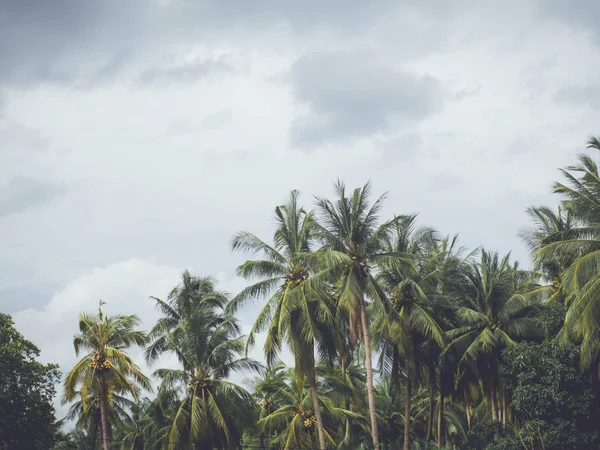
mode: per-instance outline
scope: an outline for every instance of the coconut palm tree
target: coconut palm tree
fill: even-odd
[[[292,191],[287,204],[275,208],[276,230],[272,247],[251,233],[241,232],[235,235],[232,241],[232,250],[244,250],[252,255],[260,254],[262,259],[248,261],[237,268],[237,274],[247,279],[260,278],[257,282],[241,291],[228,306],[228,311],[233,313],[249,301],[267,299],[266,303],[257,318],[249,336],[249,343],[253,343],[256,332],[268,331],[264,349],[266,358],[269,364],[277,358],[284,343],[288,345],[295,359],[295,370],[307,377],[314,406],[320,449],[325,450],[326,440],[318,399],[315,369],[315,346],[330,340],[319,337],[328,334],[327,326],[333,323],[333,317],[327,302],[329,298],[325,290],[320,287],[316,289],[305,281],[314,273],[316,260],[311,251],[311,234],[315,226],[311,215],[298,205],[299,191]]]
[[[135,403],[130,406],[128,415],[121,423],[119,430],[119,441],[121,441],[121,450],[146,450],[151,447],[153,438],[152,433],[155,427],[155,423],[149,414],[153,405],[149,398],[144,398],[139,402]]]
[[[156,303],[156,307],[162,315],[149,334],[150,344],[146,350],[145,355],[147,361],[153,362],[162,354],[168,351],[178,352],[178,347],[172,345],[172,341],[181,333],[185,334],[189,317],[200,309],[205,307],[211,310],[223,310],[229,302],[226,293],[216,289],[216,280],[211,277],[201,277],[193,276],[186,270],[180,275],[181,281],[169,294],[166,300],[155,297],[151,297]],[[236,331],[234,326],[231,331]]]
[[[335,286],[335,296],[338,300],[338,306],[348,313],[350,335],[354,341],[361,339],[364,344],[365,362],[367,374],[367,390],[373,445],[378,449],[379,443],[373,374],[371,341],[368,324],[367,311],[367,300],[371,300],[376,306],[391,308],[385,294],[375,279],[375,268],[384,261],[394,265],[401,262],[404,255],[387,251],[385,247],[399,218],[379,224],[379,215],[386,195],[381,196],[374,202],[370,203],[371,189],[370,183],[354,190],[351,196],[347,196],[344,184],[340,180],[333,185],[337,198],[333,202],[324,198],[316,198],[320,223],[316,235],[323,245],[317,253],[324,268],[312,277],[314,284],[330,283]]]
[[[149,402],[143,404],[141,414],[138,418],[133,410],[130,418],[135,419],[129,422],[125,420],[125,427],[121,430],[125,435],[122,443],[124,447],[131,443],[132,438],[137,438],[137,443],[140,443],[140,436],[144,443],[144,450],[160,450],[173,447],[169,442],[169,434],[174,420],[175,414],[178,409],[180,403],[180,399],[175,389],[168,392],[163,391]]]
[[[225,380],[231,371],[260,368],[256,361],[241,356],[245,340],[240,334],[240,329],[236,319],[224,311],[228,304],[227,294],[217,289],[215,280],[211,277],[197,277],[184,270],[181,276],[181,281],[169,294],[165,301],[153,296],[157,309],[163,314],[150,333],[151,342],[145,353],[148,363],[153,364],[163,354],[174,354],[182,367],[176,370],[158,369],[155,373],[162,381],[161,387],[153,413],[169,421],[169,427],[154,431],[166,445],[177,445],[183,442],[188,442],[194,445],[214,439],[225,444],[240,438],[241,434],[232,417],[228,415],[226,421],[218,420],[218,415],[223,415],[209,404],[195,401],[207,392],[222,401],[232,401],[239,396],[241,408],[247,412],[248,402],[247,392],[235,385],[229,386]],[[198,417],[190,409],[193,405],[215,414]],[[227,361],[227,365],[214,371],[212,366]],[[214,436],[210,429],[213,421],[218,432]],[[190,386],[202,385],[188,391],[184,389],[186,383]],[[214,348],[218,342],[222,344],[221,348]],[[190,394],[181,399],[184,393]],[[216,360],[218,356],[225,360]]]
[[[380,437],[382,445],[397,449],[401,448],[404,440],[400,431],[405,420],[405,418],[401,411],[405,410],[403,386],[399,386],[389,375],[381,378],[376,385],[376,397],[378,417],[380,426]]]
[[[164,353],[176,354],[180,367],[176,369],[166,368],[157,369],[154,373],[161,381],[158,396],[158,403],[169,403],[164,399],[178,398],[169,429],[167,445],[172,446],[188,444],[196,448],[205,448],[215,446],[222,448],[234,445],[240,440],[244,427],[254,423],[254,403],[249,393],[239,386],[227,380],[231,373],[241,371],[260,371],[263,367],[254,360],[244,357],[245,337],[239,335],[240,329],[235,318],[223,311],[222,296],[213,288],[184,290],[185,276],[183,283],[175,292],[189,292],[183,296],[173,295],[168,302],[157,303],[165,314],[168,326],[164,326],[156,336],[163,341],[158,347],[155,340],[147,353],[150,357]],[[189,307],[182,309],[179,305],[188,303]],[[208,279],[189,277],[197,281]],[[200,286],[195,281],[191,285]]]
[[[455,326],[454,313],[469,285],[468,275],[471,265],[472,252],[465,254],[465,249],[458,246],[458,235],[448,236],[435,242],[435,249],[427,257],[422,259],[422,272],[431,274],[426,277],[427,294],[433,306],[428,311],[444,331],[452,330]],[[430,405],[426,441],[432,437],[436,404],[435,398],[439,398],[439,403],[437,407],[437,442],[440,447],[444,436],[444,421],[447,416],[445,409],[445,396],[454,389],[453,378],[457,371],[449,363],[448,355],[442,355],[443,348],[434,339],[428,339],[423,347],[427,374]]]
[[[427,259],[440,257],[435,253],[437,240],[434,230],[427,228],[415,229],[415,214],[401,218],[396,224],[393,237],[388,243],[386,250],[390,253],[400,253],[411,259],[411,264],[399,264],[392,259],[391,263],[383,261],[376,279],[388,294],[393,308],[397,314],[383,314],[376,318],[372,326],[377,333],[377,339],[384,344],[379,363],[383,373],[388,369],[391,380],[397,387],[404,373],[405,382],[404,449],[410,450],[411,399],[413,383],[422,377],[418,375],[428,366],[429,340],[433,341],[439,348],[443,347],[443,335],[442,330],[434,318],[433,297],[436,293],[438,271],[438,267]]]
[[[579,158],[579,164],[567,167],[561,171],[565,179],[564,183],[554,183],[554,192],[563,196],[562,208],[574,217],[575,224],[553,233],[539,245],[535,255],[540,261],[550,261],[559,263],[557,271],[564,269],[559,278],[562,295],[568,308],[562,333],[562,337],[581,344],[580,358],[581,368],[585,370],[597,366],[600,360],[600,278],[600,174],[597,163],[589,154],[581,154]],[[588,148],[600,151],[600,141],[593,136],[588,142]]]
[[[364,367],[356,360],[346,360],[346,365],[322,363],[317,366],[317,371],[322,387],[321,391],[324,396],[331,400],[336,407],[355,412],[358,416],[347,415],[343,429],[338,430],[343,439],[338,447],[351,449],[358,448],[357,438],[365,433],[370,441],[370,430],[367,422],[361,412],[367,410],[366,395],[366,377]],[[356,417],[361,417],[357,421]]]
[[[104,450],[109,450],[111,432],[109,416],[111,390],[131,395],[134,399],[138,399],[142,388],[151,390],[149,380],[125,351],[133,346],[142,346],[148,341],[144,331],[136,330],[140,322],[136,315],[105,315],[102,311],[103,302],[101,300],[97,314],[81,313],[79,319],[79,332],[74,337],[73,343],[77,357],[84,350],[84,355],[66,376],[64,383],[64,396],[67,401],[72,401],[79,395],[85,400],[90,390],[96,393],[98,404],[102,445]]]
[[[499,373],[499,359],[502,349],[516,341],[543,337],[533,317],[539,306],[539,299],[535,296],[541,292],[535,274],[519,270],[517,264],[511,265],[508,254],[501,259],[498,254],[482,250],[480,261],[472,265],[468,277],[469,282],[462,305],[456,311],[458,327],[447,332],[449,343],[443,353],[456,355],[456,372],[467,368],[475,371],[481,378],[488,395],[493,421],[505,419],[506,415],[498,410],[498,397],[501,387]],[[507,404],[502,397],[500,405]]]
[[[84,381],[89,385],[77,392],[79,399],[71,405],[65,419],[69,421],[75,421],[76,430],[85,431],[88,440],[93,441],[102,441],[101,419],[100,412],[100,406],[97,385],[92,378]],[[128,411],[136,404],[128,398],[115,391],[115,387],[109,384],[108,391],[107,412],[109,425],[111,430],[118,429],[129,418]],[[68,402],[63,398],[63,404]]]
[[[287,368],[284,364],[279,364],[275,369],[271,377],[256,384],[256,388],[264,398],[269,399],[269,409],[263,418],[259,420],[258,424],[262,431],[273,436],[272,443],[283,449],[308,449],[315,448],[315,443],[320,439],[316,430],[317,421],[314,408],[315,403],[312,398],[311,388],[304,373]],[[359,421],[361,416],[336,406],[328,396],[322,396],[316,404],[322,404],[324,416],[330,425],[325,431],[329,442],[336,443],[332,434],[336,424],[343,424],[346,416]]]
[[[521,231],[520,236],[532,253],[534,265],[534,270],[540,271],[550,280],[556,283],[560,283],[560,275],[573,263],[577,256],[576,254],[549,255],[547,257],[537,251],[551,243],[561,241],[564,235],[570,233],[577,225],[574,214],[572,210],[563,206],[559,206],[556,211],[548,207],[542,206],[540,207],[531,207],[527,209],[527,213],[531,218],[534,224],[531,229]]]

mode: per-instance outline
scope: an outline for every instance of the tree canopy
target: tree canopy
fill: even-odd
[[[340,181],[334,183],[332,197],[315,197],[312,210],[296,190],[291,192],[284,203],[274,207],[272,235],[261,237],[245,229],[232,236],[231,249],[246,255],[236,271],[248,284],[241,291],[227,294],[211,276],[183,271],[180,282],[169,292],[150,297],[161,317],[144,332],[134,310],[108,316],[101,310],[81,313],[73,344],[80,359],[64,378],[63,400],[71,405],[66,420],[75,428],[58,432],[51,401],[58,376],[56,366],[38,363],[39,350],[16,331],[9,316],[0,315],[0,443],[12,448],[57,448],[148,449],[420,449],[497,450],[504,449],[579,450],[600,448],[600,214],[600,175],[595,154],[582,154],[577,164],[561,171],[562,180],[553,185],[560,207],[532,206],[527,210],[533,224],[519,233],[531,254],[531,268],[518,263],[510,254],[483,247],[468,250],[460,246],[459,238],[420,224],[417,216],[400,211],[385,216],[386,195],[374,196],[371,182],[350,190]],[[129,352],[139,345],[153,374],[145,374]],[[261,338],[264,363],[249,356]],[[600,152],[600,141],[592,137],[588,149]]]
[[[60,375],[57,364],[44,364],[38,361],[40,350],[32,343],[24,338],[15,328],[12,319],[9,315],[0,313],[0,447],[20,449],[46,449],[51,447],[57,430],[53,400]]]

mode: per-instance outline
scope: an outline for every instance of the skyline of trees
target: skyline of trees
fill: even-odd
[[[534,205],[527,210],[534,226],[519,233],[532,256],[532,270],[523,269],[507,255],[482,248],[470,250],[460,247],[458,236],[446,236],[429,227],[419,226],[413,213],[382,217],[385,195],[373,199],[370,182],[349,192],[341,181],[335,181],[332,198],[315,197],[312,211],[301,205],[299,192],[291,191],[285,204],[275,207],[273,237],[265,240],[245,230],[233,235],[230,248],[249,257],[235,272],[248,281],[248,286],[231,297],[219,289],[214,278],[182,272],[181,281],[164,300],[152,296],[161,317],[148,332],[142,331],[136,315],[104,315],[101,301],[97,314],[82,312],[73,344],[76,354],[85,353],[64,379],[64,401],[72,403],[67,419],[75,421],[76,434],[59,434],[62,448],[83,448],[81,442],[99,444],[103,448],[159,449],[174,448],[286,448],[351,449],[388,448],[527,449],[600,448],[600,434],[593,428],[600,416],[600,177],[597,155],[581,154],[578,164],[560,171],[565,181],[553,184],[553,192],[562,199],[558,209]],[[156,367],[152,375],[159,385],[156,391],[127,352],[134,346],[145,348],[145,360],[152,366],[166,353],[176,357],[177,367]],[[248,336],[243,336],[236,315],[249,303],[262,305]],[[247,357],[259,333],[265,333],[264,363]],[[228,380],[232,373],[245,374],[247,388]],[[288,367],[280,361],[284,349],[291,353],[294,366]],[[599,139],[590,138],[588,149],[600,152]]]

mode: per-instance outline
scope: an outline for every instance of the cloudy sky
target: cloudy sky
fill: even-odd
[[[148,328],[156,317],[149,295],[165,296],[183,269],[215,276],[232,293],[245,284],[233,275],[243,256],[230,253],[229,238],[241,228],[268,237],[272,232],[271,210],[293,189],[301,189],[306,206],[311,206],[314,194],[327,195],[338,176],[353,188],[371,179],[376,193],[390,192],[386,213],[420,213],[420,222],[446,233],[460,233],[463,245],[510,251],[526,264],[527,254],[516,235],[527,223],[526,206],[552,202],[549,183],[558,176],[557,168],[572,162],[590,134],[599,133],[600,61],[599,3],[592,1],[493,1],[413,2],[346,0],[313,1],[225,0],[32,1],[3,0],[0,19],[0,311],[12,313],[21,331],[43,349],[43,358],[67,368],[75,361],[71,343],[79,310],[95,308],[100,297],[107,302],[106,312],[138,313]],[[240,317],[246,327],[253,321],[252,309]]]

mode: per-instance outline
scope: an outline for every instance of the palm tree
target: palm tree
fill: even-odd
[[[391,376],[387,376],[381,378],[376,385],[376,398],[378,415],[380,426],[380,435],[381,443],[392,448],[401,448],[403,440],[400,431],[405,418],[401,412],[404,408],[405,404],[401,403],[404,397],[402,386],[399,386]]]
[[[453,320],[454,312],[469,285],[468,274],[471,267],[471,259],[473,252],[465,254],[465,249],[458,246],[458,235],[448,236],[435,242],[435,249],[427,257],[422,259],[423,266],[422,271],[429,274],[426,278],[427,294],[431,301],[433,307],[429,311],[443,330],[447,331],[453,329],[455,325]],[[432,437],[435,412],[435,397],[439,396],[437,430],[437,442],[440,447],[444,436],[444,422],[447,415],[445,409],[445,396],[454,388],[453,381],[455,373],[448,359],[448,355],[443,355],[439,343],[429,338],[426,342],[424,350],[430,402],[427,430],[427,441]]]
[[[502,258],[496,253],[492,253],[482,250],[480,261],[472,266],[468,276],[469,284],[466,288],[463,304],[457,310],[458,328],[446,332],[450,341],[444,353],[457,355],[456,370],[470,369],[478,373],[488,394],[493,421],[501,420],[505,422],[506,414],[498,410],[498,396],[501,386],[499,376],[499,359],[502,349],[518,340],[542,337],[533,317],[540,304],[535,295],[542,292],[537,284],[535,275],[518,269],[517,265],[510,265],[509,254]],[[506,404],[505,398],[501,398],[501,406]]]
[[[254,417],[254,403],[249,393],[239,386],[226,380],[232,372],[261,370],[261,364],[243,356],[246,345],[244,336],[239,335],[239,326],[233,316],[224,312],[221,298],[225,295],[216,291],[208,279],[183,276],[183,283],[172,292],[185,293],[171,296],[168,302],[156,301],[166,316],[166,320],[157,324],[157,338],[146,352],[150,360],[165,352],[176,354],[180,365],[179,369],[161,368],[153,372],[161,381],[158,397],[159,403],[168,403],[167,399],[178,398],[168,433],[168,446],[189,444],[197,448],[216,446],[223,447],[234,445],[240,440],[244,426],[252,425]],[[187,278],[191,281],[192,289],[184,289]],[[198,290],[198,286],[206,287]],[[157,345],[159,339],[162,343]]]
[[[186,270],[180,275],[181,281],[169,294],[166,300],[155,297],[151,297],[156,303],[156,307],[163,316],[157,322],[149,334],[150,344],[146,350],[145,357],[149,362],[153,362],[162,354],[168,351],[178,352],[177,347],[172,345],[172,340],[182,333],[187,333],[185,327],[190,316],[201,308],[206,307],[211,310],[225,308],[228,302],[227,294],[216,289],[216,280],[211,277],[199,277],[193,276]]]
[[[521,231],[520,236],[532,253],[534,265],[534,270],[540,271],[550,280],[556,283],[560,283],[560,276],[574,261],[577,256],[576,254],[570,255],[563,254],[560,258],[555,255],[548,257],[539,253],[538,250],[551,243],[561,241],[564,235],[569,233],[577,226],[573,210],[559,206],[556,211],[544,206],[527,208],[527,212],[533,221],[534,225],[532,229]]]
[[[393,307],[397,315],[385,314],[376,318],[373,328],[378,331],[378,336],[384,344],[380,362],[381,369],[389,368],[392,382],[398,383],[404,371],[406,381],[405,392],[404,437],[404,450],[410,450],[411,401],[413,382],[419,379],[418,373],[427,366],[428,340],[435,342],[439,348],[443,346],[442,330],[433,317],[434,310],[432,298],[429,294],[435,295],[438,274],[436,266],[427,259],[440,256],[435,253],[437,241],[434,230],[428,228],[414,229],[416,215],[409,215],[401,218],[396,224],[394,236],[388,243],[386,250],[390,253],[403,254],[411,258],[411,264],[399,264],[395,261],[381,265],[377,280],[389,295]]]
[[[564,270],[560,275],[561,291],[568,307],[562,337],[581,344],[580,361],[582,370],[586,370],[598,365],[600,358],[600,312],[600,229],[600,173],[596,162],[589,154],[581,154],[579,158],[579,164],[567,167],[561,171],[566,180],[563,184],[558,182],[554,184],[554,192],[563,195],[562,208],[574,217],[574,223],[549,235],[549,237],[541,242],[535,254],[536,258],[542,261],[551,261],[559,263],[557,271]],[[600,151],[600,141],[593,136],[588,142],[588,147]]]
[[[180,399],[174,389],[169,392],[163,391],[148,403],[143,405],[143,414],[139,418],[139,422],[129,422],[123,431],[134,431],[133,437],[139,436],[138,432],[142,431],[142,437],[144,441],[145,450],[160,450],[173,447],[169,443],[169,434],[174,420],[175,414],[178,409],[180,403]],[[124,446],[129,442],[126,438],[123,442]],[[132,419],[137,416],[132,412]]]
[[[312,388],[308,384],[305,375],[301,372],[289,369],[282,364],[278,364],[269,378],[257,383],[256,388],[264,398],[268,400],[269,406],[264,417],[259,420],[258,424],[262,431],[273,435],[272,443],[283,449],[309,449],[314,448],[315,440],[319,436],[315,431],[317,421],[311,392]],[[323,411],[330,424],[342,423],[347,416],[359,420],[358,415],[339,407],[335,406],[330,398],[322,396],[316,404],[320,403],[324,406]],[[329,441],[335,443],[330,433],[326,431]]]
[[[96,392],[98,400],[102,445],[104,450],[109,450],[111,431],[109,421],[110,396],[111,390],[132,395],[134,399],[138,399],[140,395],[140,387],[151,391],[149,380],[125,351],[134,345],[142,346],[148,341],[145,333],[136,329],[140,322],[136,315],[104,315],[101,309],[104,303],[100,302],[98,314],[81,313],[79,319],[79,332],[74,337],[73,343],[77,357],[84,350],[85,354],[66,376],[64,383],[64,393],[66,401],[73,401],[79,394],[85,399],[90,389]]]
[[[130,414],[123,420],[119,429],[119,435],[121,443],[121,450],[145,450],[149,448],[153,439],[152,432],[154,428],[154,424],[152,418],[149,414],[153,405],[149,398],[143,398],[139,403],[135,403],[130,406]]]
[[[319,364],[316,369],[321,381],[322,393],[339,408],[354,412],[356,416],[347,415],[344,426],[344,430],[339,431],[345,435],[339,448],[346,448],[353,449],[358,447],[357,436],[366,431],[370,436],[370,431],[361,413],[367,406],[365,401],[366,387],[366,377],[364,367],[356,360],[351,359],[340,365],[324,363]],[[360,420],[355,419],[360,416]]]
[[[100,409],[100,401],[97,386],[93,379],[86,379],[84,383],[89,384],[75,394],[80,398],[71,405],[65,419],[69,421],[75,421],[76,430],[85,431],[90,441],[102,441],[102,435]],[[110,428],[113,429],[121,427],[123,423],[129,419],[128,411],[136,404],[122,394],[124,392],[115,392],[115,386],[109,384],[108,387],[107,415]],[[63,404],[68,402],[63,398]]]
[[[298,191],[292,191],[288,203],[275,208],[276,231],[274,237],[274,246],[269,245],[251,233],[241,232],[235,235],[232,241],[232,250],[244,250],[252,255],[261,254],[262,260],[248,260],[237,269],[237,274],[245,278],[260,278],[260,280],[240,292],[229,304],[228,311],[233,313],[250,300],[268,299],[258,316],[249,337],[249,343],[253,343],[255,333],[264,331],[268,332],[264,350],[269,364],[277,358],[283,343],[287,343],[295,358],[295,370],[307,377],[314,406],[320,449],[325,450],[326,440],[318,399],[315,369],[315,340],[318,346],[323,340],[318,337],[327,333],[327,326],[334,321],[326,301],[329,297],[320,289],[314,289],[306,281],[314,271],[315,259],[310,250],[311,234],[315,226],[312,216],[299,206],[298,201],[299,195]]]
[[[312,277],[315,284],[328,283],[335,284],[339,307],[348,313],[351,337],[355,340],[361,338],[364,344],[368,399],[373,445],[378,449],[379,443],[371,349],[371,343],[367,315],[367,298],[380,306],[390,307],[385,294],[375,279],[374,269],[382,262],[397,263],[404,255],[387,252],[385,246],[399,217],[379,225],[379,215],[386,195],[381,196],[372,204],[370,203],[371,187],[369,182],[361,188],[356,188],[351,196],[347,198],[344,184],[338,180],[334,186],[337,198],[335,202],[322,198],[317,198],[317,205],[320,215],[321,224],[318,228],[317,235],[323,245],[318,253],[325,268]]]
[[[81,450],[81,448],[77,443],[77,437],[74,432],[66,432],[58,431],[55,436],[53,450]]]

